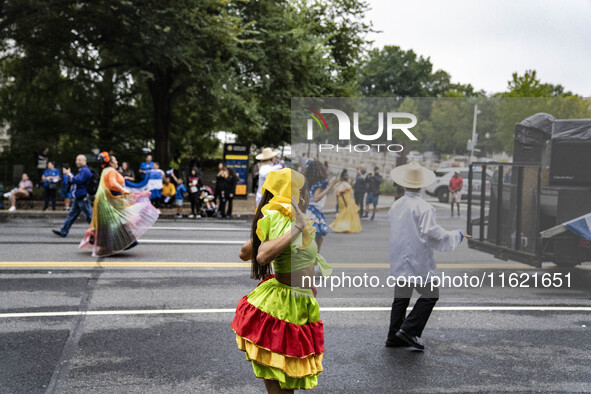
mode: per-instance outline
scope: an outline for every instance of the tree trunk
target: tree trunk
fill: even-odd
[[[99,121],[99,150],[106,150],[115,149],[112,145],[114,137],[114,126],[113,117],[114,119],[115,95],[114,91],[115,87],[113,81],[114,73],[112,69],[106,69],[103,75],[103,80],[99,88],[101,92],[102,100],[102,105],[101,118]]]
[[[399,166],[404,165],[408,163],[408,157],[407,159],[408,153],[407,151],[408,145],[406,142],[400,142],[400,146],[401,144],[403,146],[403,150],[401,151],[399,155],[396,159],[396,166]]]
[[[171,122],[172,76],[167,72],[156,72],[154,80],[148,81],[148,85],[154,106],[154,133],[155,149],[153,153],[154,160],[158,162],[163,169],[169,168],[170,160],[170,120]]]

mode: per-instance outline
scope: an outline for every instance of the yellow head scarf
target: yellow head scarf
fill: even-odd
[[[299,202],[300,192],[301,188],[305,185],[305,177],[300,173],[294,170],[286,168],[274,171],[269,173],[262,187],[263,194],[267,191],[272,192],[273,198],[260,209],[264,213],[269,210],[275,210],[280,212],[284,215],[292,218],[292,196],[294,196],[296,201]],[[310,244],[315,229],[312,224],[311,220],[306,220],[306,225],[302,234],[302,247],[305,248]],[[259,226],[257,223],[257,235],[259,235]]]

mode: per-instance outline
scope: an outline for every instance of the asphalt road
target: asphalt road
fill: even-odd
[[[237,350],[230,324],[237,301],[257,284],[249,278],[249,268],[236,257],[240,246],[249,234],[249,223],[242,221],[160,221],[146,235],[139,246],[119,256],[97,260],[87,251],[76,249],[86,226],[77,222],[67,239],[56,238],[50,230],[61,225],[55,220],[8,221],[0,226],[0,393],[178,393],[262,393],[264,384],[255,378],[243,354]],[[332,393],[527,391],[566,392],[591,392],[591,263],[564,272],[548,265],[539,270],[518,263],[501,261],[461,245],[455,252],[435,254],[440,270],[456,276],[517,275],[570,274],[570,287],[509,289],[492,286],[444,289],[423,336],[426,352],[384,348],[392,292],[390,288],[319,289],[319,301],[326,334],[325,368],[315,392]],[[321,252],[335,268],[335,276],[369,274],[386,277],[388,226],[385,212],[379,212],[374,221],[364,221],[362,234],[328,234]],[[437,204],[441,224],[450,229],[465,227],[464,218],[450,218],[447,209]],[[533,285],[532,278],[522,283]]]

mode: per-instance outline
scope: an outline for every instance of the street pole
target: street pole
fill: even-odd
[[[473,128],[472,132],[471,153],[470,158],[470,162],[473,162],[475,157],[474,156],[474,151],[476,143],[477,137],[476,131],[478,110],[478,104],[475,104],[474,107]]]

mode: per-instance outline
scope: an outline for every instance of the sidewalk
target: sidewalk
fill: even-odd
[[[39,218],[46,219],[65,219],[67,212],[63,210],[64,205],[62,201],[58,201],[56,205],[56,211],[52,211],[51,208],[45,211],[42,210],[43,205],[43,201],[32,201],[33,209],[23,205],[18,206],[16,211],[12,212],[8,212],[8,208],[5,204],[5,209],[0,211],[0,223],[11,219],[22,219],[20,218],[35,219]],[[245,199],[233,199],[233,219],[252,219],[255,209],[255,195],[250,195]],[[190,204],[186,200],[183,206],[183,219],[177,219],[173,216],[177,213],[175,208],[160,208],[161,212],[160,219],[192,220],[186,217],[190,212]],[[327,197],[324,213],[329,214],[336,214],[336,200],[335,195],[331,193]],[[394,196],[380,196],[378,206],[378,210],[387,210],[394,201]],[[85,218],[82,213],[79,218]]]

